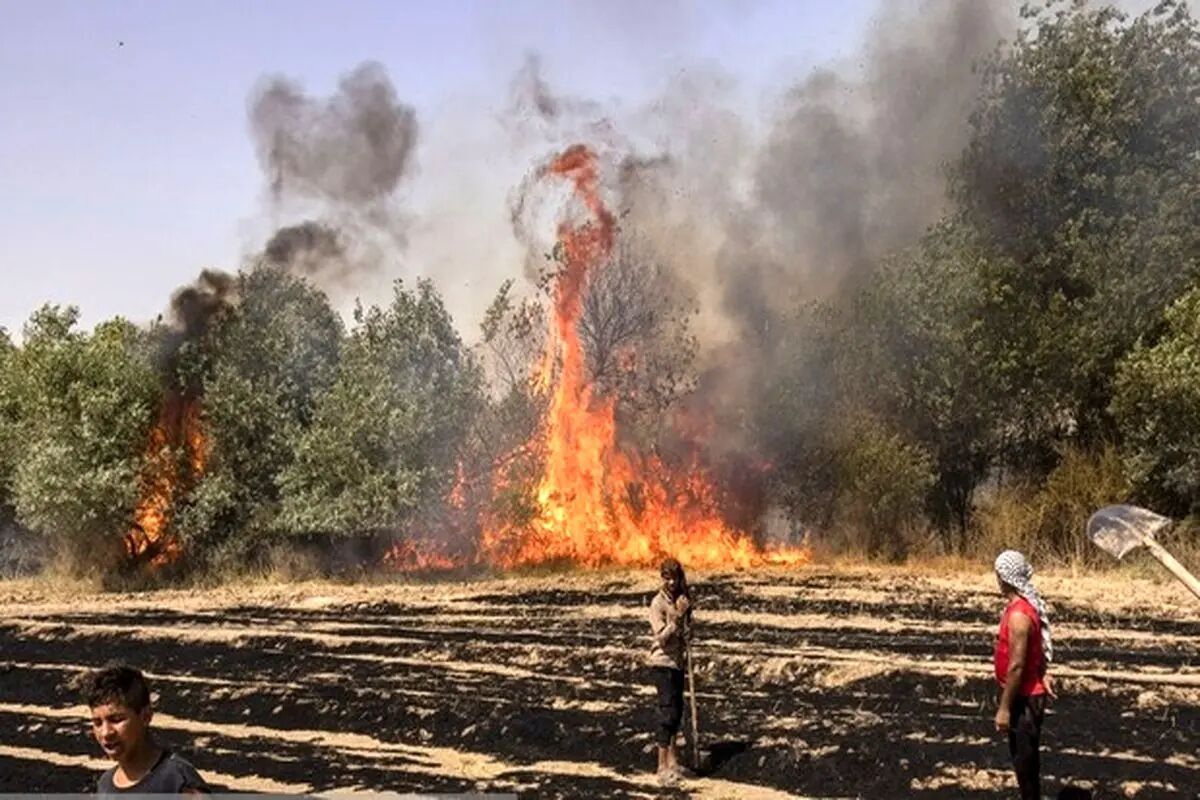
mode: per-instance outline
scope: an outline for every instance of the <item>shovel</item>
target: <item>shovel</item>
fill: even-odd
[[[1086,534],[1093,543],[1119,560],[1132,550],[1142,546],[1193,593],[1200,599],[1200,581],[1193,575],[1156,541],[1156,534],[1172,524],[1172,520],[1143,508],[1129,505],[1112,505],[1103,508],[1093,514],[1086,524]]]

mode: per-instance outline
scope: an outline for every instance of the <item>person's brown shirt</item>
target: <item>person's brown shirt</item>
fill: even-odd
[[[681,670],[685,668],[685,638],[684,623],[673,602],[664,590],[660,590],[651,601],[649,608],[649,617],[652,634],[648,662],[650,666],[675,668]]]

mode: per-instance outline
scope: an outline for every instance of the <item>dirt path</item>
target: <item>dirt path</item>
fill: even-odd
[[[34,582],[0,586],[0,791],[84,791],[102,766],[69,686],[72,676],[117,657],[150,672],[158,694],[157,729],[220,787],[244,792],[510,791],[532,797],[663,797],[645,769],[653,763],[650,694],[641,664],[646,638],[645,605],[654,587],[644,575],[607,572],[421,584],[253,586],[209,591],[57,596]],[[920,575],[903,570],[810,570],[696,576],[701,626],[697,654],[701,732],[720,764],[714,775],[687,786],[687,797],[1001,798],[1011,795],[1004,745],[989,732],[993,696],[988,659],[998,604],[987,575]],[[1200,616],[1190,598],[1170,585],[1046,575],[1042,590],[1052,600],[1062,698],[1048,717],[1045,740],[1048,795],[1067,779],[1097,789],[1099,797],[1192,798],[1200,782]]]

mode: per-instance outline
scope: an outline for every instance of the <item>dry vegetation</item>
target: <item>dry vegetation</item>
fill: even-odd
[[[651,697],[641,669],[651,579],[641,573],[600,572],[361,586],[311,582],[122,594],[89,594],[40,582],[2,584],[0,624],[0,791],[84,790],[102,765],[68,683],[79,671],[119,657],[147,668],[157,685],[159,731],[218,785],[236,791],[516,791],[528,796],[650,797],[661,793],[651,779]],[[987,574],[841,566],[768,573],[714,573],[695,577],[703,624],[697,649],[701,737],[719,762],[714,774],[687,787],[697,797],[999,798],[1012,795],[1004,745],[989,731],[993,696],[988,659],[998,604]],[[1061,697],[1046,727],[1048,792],[1067,780],[1098,789],[1098,797],[1179,798],[1196,786],[1200,724],[1200,621],[1194,601],[1176,586],[1124,575],[1042,575],[1043,592],[1054,601]]]

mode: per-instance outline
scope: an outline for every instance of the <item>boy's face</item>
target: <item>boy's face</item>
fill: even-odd
[[[118,701],[91,708],[93,734],[107,756],[118,761],[130,753],[138,750],[144,741],[151,716],[151,710],[148,706],[139,712]]]

